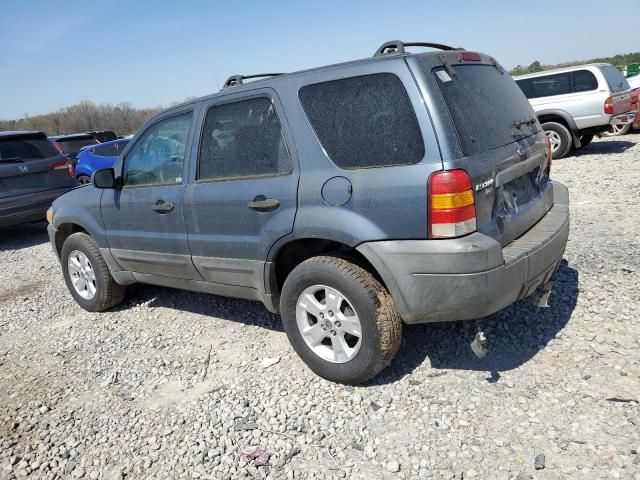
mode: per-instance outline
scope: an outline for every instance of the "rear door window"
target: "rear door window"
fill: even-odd
[[[514,80],[507,74],[502,74],[494,65],[481,65],[456,65],[452,67],[453,75],[444,68],[435,68],[434,75],[447,105],[457,131],[462,148],[466,155],[473,155],[514,142],[517,138],[532,135],[540,129],[531,106]]]
[[[319,140],[331,160],[338,166],[345,169],[352,169],[416,164],[424,158],[425,147],[417,119],[406,90],[398,77],[390,72],[335,80],[306,86],[300,89],[299,97],[304,110]]]
[[[25,137],[21,138],[14,138],[4,139],[0,138],[0,161],[10,161],[14,159],[18,161],[23,160],[31,160],[51,158],[57,155],[58,153],[53,144],[47,139],[43,137]]]
[[[617,93],[629,89],[630,87],[626,79],[619,70],[614,67],[615,66],[608,65],[602,66],[600,68],[604,75],[613,93]]]
[[[199,154],[198,180],[212,180],[281,175],[291,173],[291,163],[278,117],[272,99],[265,97],[258,97],[210,107],[206,115]]]

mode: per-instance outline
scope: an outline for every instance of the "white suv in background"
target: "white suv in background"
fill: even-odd
[[[529,100],[551,143],[554,158],[562,158],[573,148],[580,148],[590,143],[594,135],[608,130],[610,126],[630,123],[634,122],[635,114],[632,110],[630,87],[623,74],[610,64],[588,64],[541,72],[515,77],[516,82]]]

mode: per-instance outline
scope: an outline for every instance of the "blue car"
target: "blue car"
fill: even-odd
[[[76,178],[79,184],[87,184],[91,182],[91,176],[94,171],[112,167],[115,162],[130,140],[130,138],[115,140],[83,148],[77,156],[77,163],[75,167]]]

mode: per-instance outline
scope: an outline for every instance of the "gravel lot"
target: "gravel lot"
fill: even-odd
[[[570,186],[572,227],[565,261],[558,272],[555,291],[546,310],[524,300],[483,321],[491,352],[482,360],[475,359],[468,346],[476,331],[472,322],[427,325],[405,328],[403,347],[392,365],[366,386],[353,388],[329,383],[313,375],[291,350],[278,319],[256,303],[146,286],[131,287],[124,303],[114,311],[96,315],[79,309],[67,291],[42,224],[17,227],[0,231],[0,477],[120,479],[141,478],[326,478],[547,479],[640,478],[640,207],[640,133],[614,139],[598,140],[578,154],[554,163],[552,176]]]

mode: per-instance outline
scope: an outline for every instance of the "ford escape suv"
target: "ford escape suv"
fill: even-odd
[[[127,146],[113,167],[94,172],[91,184],[57,199],[49,213],[49,235],[72,297],[87,311],[103,311],[121,302],[126,285],[138,282],[261,301],[270,312],[280,313],[291,345],[314,372],[330,380],[347,383],[365,382],[389,364],[399,348],[403,324],[481,318],[529,295],[551,279],[565,249],[569,229],[568,188],[549,179],[551,157],[548,141],[527,99],[507,72],[489,55],[434,44],[394,42],[385,43],[372,58],[252,81],[239,75],[227,79],[221,92],[168,109],[149,120]],[[408,46],[437,48],[433,53],[408,53]]]

